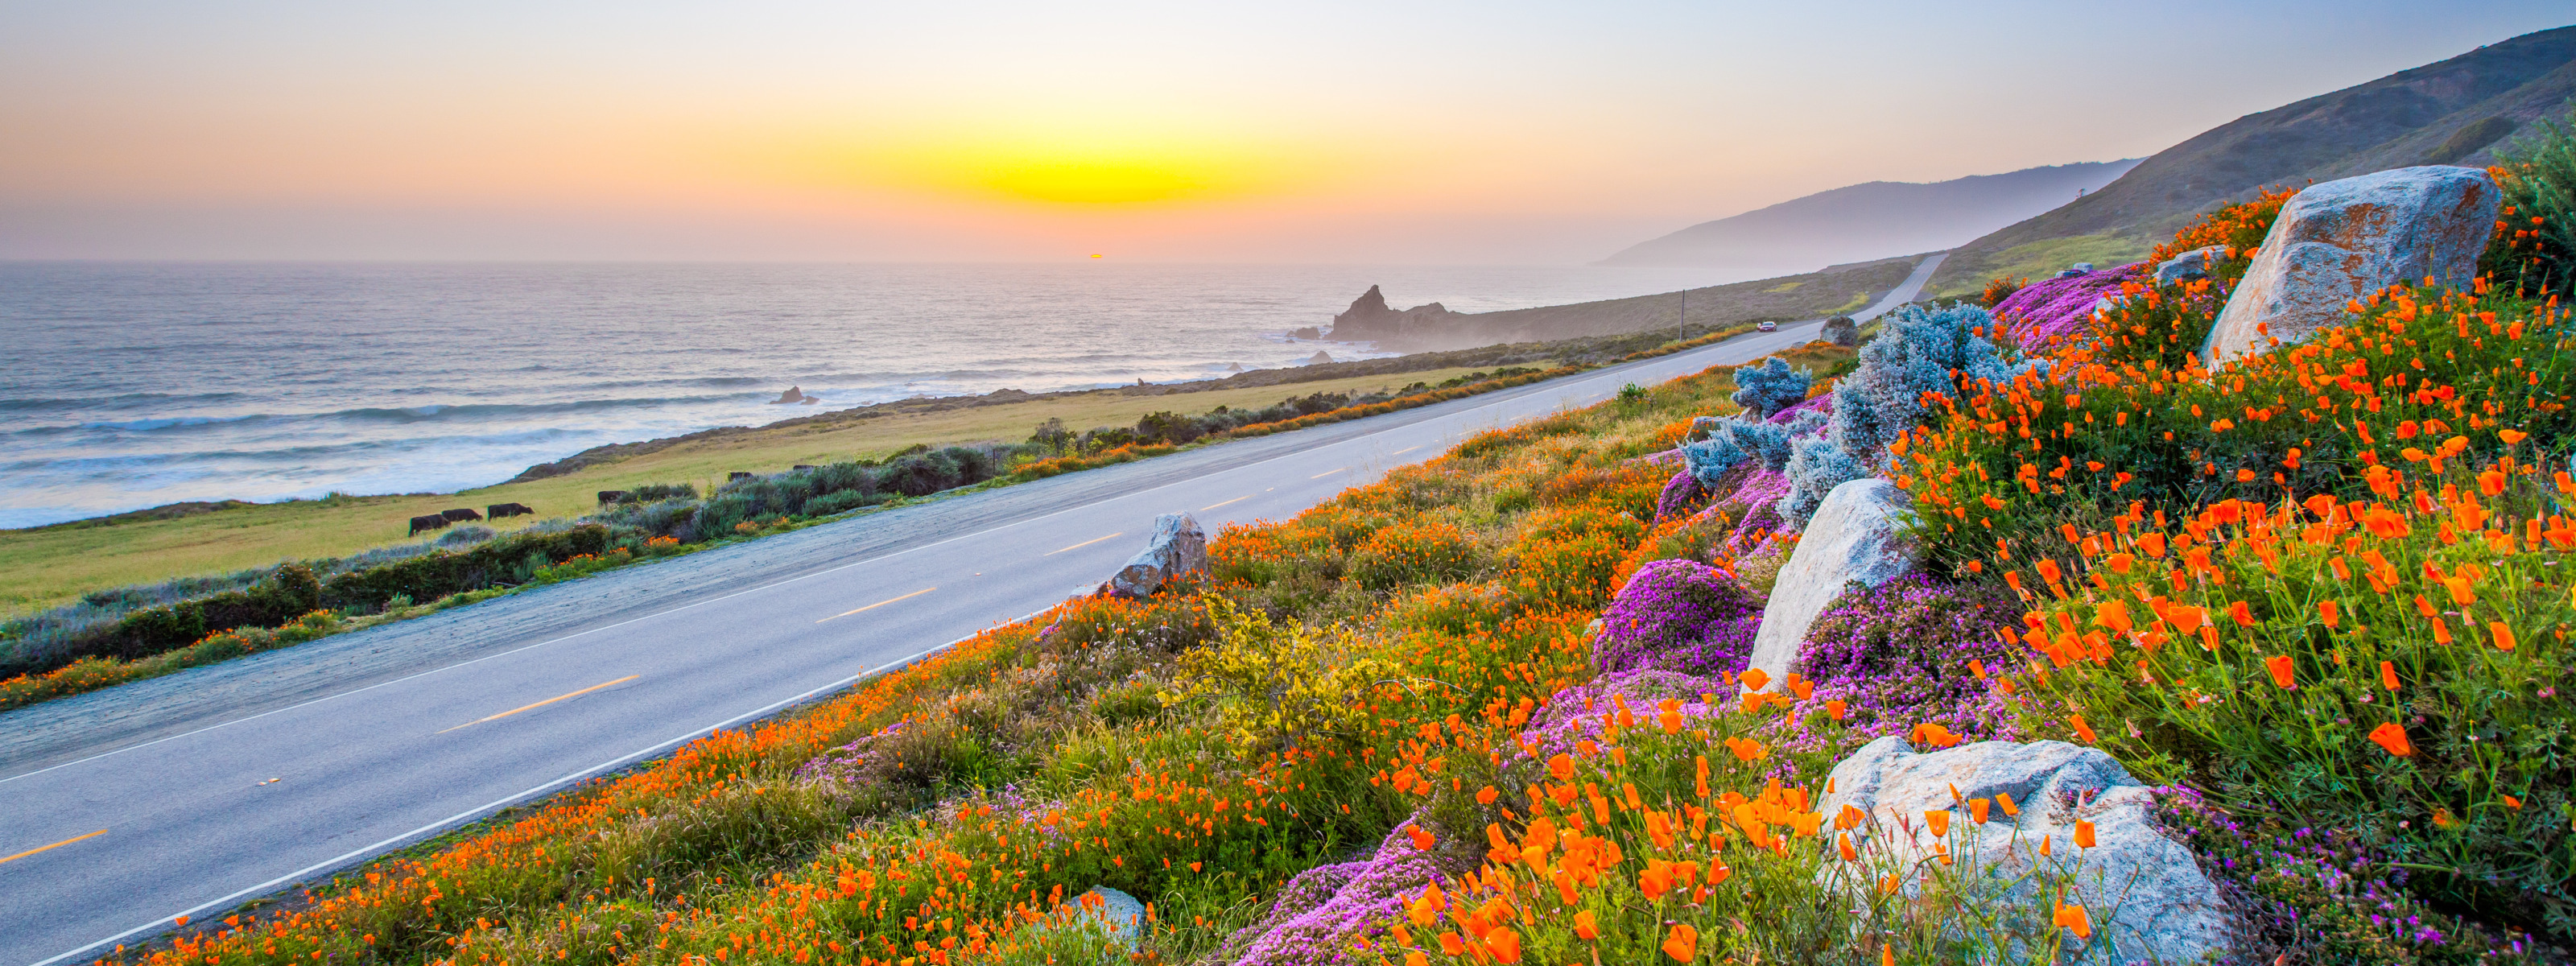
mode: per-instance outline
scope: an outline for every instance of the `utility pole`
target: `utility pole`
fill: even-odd
[[[1689,290],[1687,286],[1680,292],[1680,309],[1677,320],[1677,342],[1686,340],[1687,304],[1687,299]]]

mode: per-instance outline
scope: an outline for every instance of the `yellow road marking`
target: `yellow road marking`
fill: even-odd
[[[437,733],[443,734],[474,725],[504,718],[526,711],[590,693],[636,679],[639,675],[628,676],[586,688],[465,723]]]
[[[1201,508],[1200,512],[1203,512],[1246,500],[1250,498],[1249,494],[1224,501]]]
[[[1346,471],[1350,467],[1343,467],[1310,476],[1310,479],[1319,479],[1337,473]]]
[[[1400,455],[1421,448],[1420,445],[1416,445],[1395,451],[1392,455]]]
[[[107,830],[103,829],[47,845],[0,858],[0,864],[3,864],[77,842],[107,834]]]
[[[857,608],[816,621],[819,624],[843,616],[848,616],[932,592],[937,587],[930,587],[893,598]]]
[[[1122,535],[1123,531],[1090,540],[1085,541],[1043,554],[1042,556],[1052,555],[1065,552],[1094,544]]]

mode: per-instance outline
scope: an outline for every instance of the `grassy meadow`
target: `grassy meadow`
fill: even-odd
[[[698,441],[557,477],[442,494],[342,497],[238,507],[172,519],[80,522],[0,532],[0,614],[21,614],[70,601],[94,589],[274,565],[282,560],[335,557],[407,540],[407,518],[450,508],[519,501],[539,513],[489,524],[505,533],[543,519],[576,517],[595,509],[595,492],[652,483],[692,483],[709,493],[733,471],[774,472],[796,464],[880,457],[910,446],[1026,438],[1037,424],[1053,417],[1074,428],[1133,424],[1147,413],[1164,410],[1202,412],[1215,407],[1267,406],[1289,396],[1395,388],[1417,381],[1436,383],[1477,370],[1464,367],[1169,396],[1129,396],[1112,392],[925,413],[901,413],[829,427],[799,426],[720,440]],[[780,418],[810,413],[781,411]]]

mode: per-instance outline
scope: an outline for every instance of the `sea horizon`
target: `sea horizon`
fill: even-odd
[[[0,260],[0,346],[21,364],[0,375],[9,456],[0,463],[0,529],[39,526],[182,502],[454,491],[499,483],[530,467],[588,449],[910,398],[979,395],[1003,388],[1043,392],[1220,378],[1233,370],[1297,366],[1320,348],[1339,360],[1397,355],[1363,344],[1290,339],[1295,328],[1322,327],[1372,284],[1400,307],[1435,301],[1469,313],[1617,298],[1760,277],[1768,268],[1208,263],[1070,262]],[[812,406],[773,404],[789,387],[824,400]]]

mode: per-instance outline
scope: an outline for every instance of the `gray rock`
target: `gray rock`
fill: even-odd
[[[2080,262],[2071,264],[2070,270],[2079,273],[2090,273],[2096,270],[2094,263],[2086,262]]]
[[[1123,941],[1132,949],[1141,943],[1146,910],[1143,902],[1132,895],[1106,886],[1096,886],[1076,898],[1075,903],[1085,916],[1103,923],[1113,936]],[[1096,905],[1091,897],[1098,897]]]
[[[1849,316],[1838,315],[1826,320],[1821,329],[1820,339],[1842,346],[1855,346],[1859,344],[1858,324]]]
[[[1762,669],[1771,678],[1765,687],[1776,688],[1795,667],[1800,644],[1816,617],[1853,582],[1872,588],[1903,573],[1912,564],[1913,548],[1900,538],[1901,519],[1910,512],[1911,498],[1887,480],[1865,477],[1836,485],[1817,508],[1787,564],[1779,572],[1767,602],[1750,657],[1750,667]]]
[[[2295,343],[2318,329],[2342,324],[2345,304],[2392,284],[2432,279],[2443,284],[2467,285],[2489,238],[2500,203],[2500,192],[2485,171],[2462,167],[2428,166],[2392,170],[2309,186],[2286,203],[2202,348],[2212,366],[2268,348],[2268,338]]]
[[[1154,534],[1145,549],[1134,556],[1111,578],[1106,590],[1115,595],[1139,598],[1150,597],[1162,584],[1183,573],[1203,569],[1207,561],[1205,535],[1193,518],[1185,513],[1160,514],[1156,519]]]
[[[1320,350],[1305,361],[1305,364],[1332,364],[1335,360],[1330,356],[1328,351],[1320,351]]]
[[[2225,255],[2225,246],[2213,245],[2185,252],[2156,266],[2154,277],[2156,284],[2169,284],[2208,276],[2211,264]]]
[[[2153,795],[2106,753],[2061,742],[1983,742],[1920,755],[1899,736],[1886,736],[1867,744],[1835,767],[1819,809],[1830,823],[1847,804],[1869,817],[1853,835],[1858,844],[1881,852],[1868,858],[1913,863],[1932,854],[1926,812],[1950,811],[1949,847],[1959,876],[1980,876],[1999,893],[1987,899],[2042,906],[2056,898],[2056,882],[2069,878],[2065,902],[2085,904],[2093,914],[2097,938],[2115,947],[2109,961],[2198,962],[2228,947],[2231,923],[2223,898],[2187,849],[2162,833],[2152,821]],[[2081,849],[2074,840],[2077,821],[2093,823],[2095,846]],[[1989,823],[1975,824],[1968,800],[1989,800]],[[2009,795],[2020,814],[2007,816],[1996,796]],[[2039,854],[2041,840],[2048,840],[2051,856]]]

